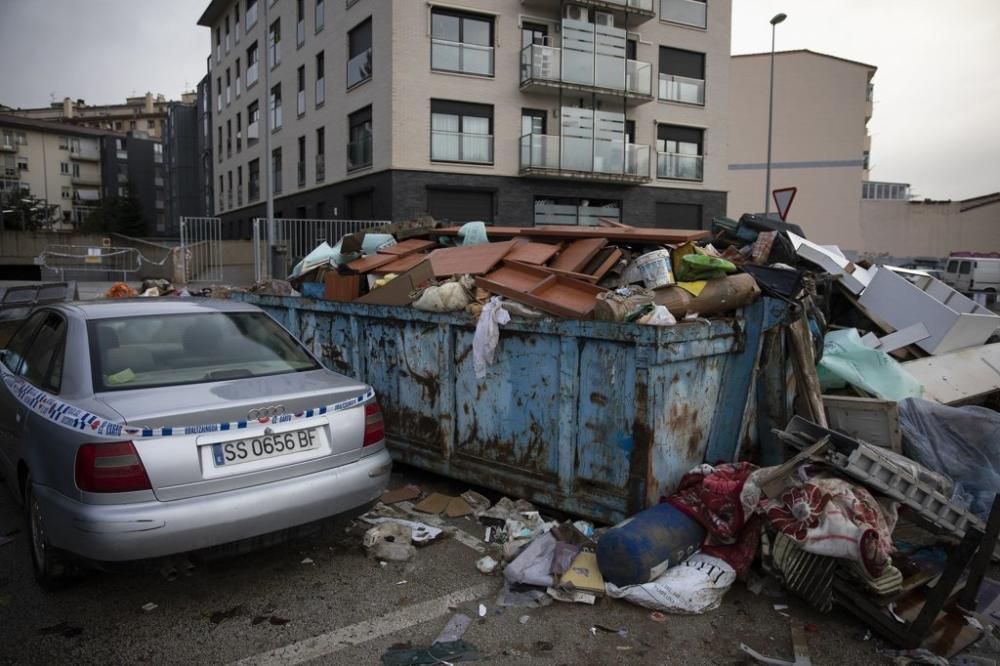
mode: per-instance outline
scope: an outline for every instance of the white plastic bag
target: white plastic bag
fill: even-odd
[[[510,322],[510,314],[504,309],[502,300],[494,295],[483,308],[478,321],[473,342],[473,362],[476,379],[483,379],[487,373],[487,368],[495,362],[496,350],[499,340],[499,326]]]
[[[449,282],[439,286],[432,286],[425,289],[418,300],[413,303],[413,307],[419,310],[434,312],[453,312],[463,310],[472,300],[466,288],[459,282]]]
[[[637,323],[645,325],[660,326],[671,326],[677,323],[675,318],[664,305],[656,305],[653,311],[639,319]]]
[[[700,614],[716,609],[721,603],[722,598],[736,580],[736,573],[732,566],[720,559],[700,553],[695,553],[681,564],[669,569],[657,579],[649,583],[627,586],[620,589],[612,583],[606,583],[607,594],[614,598],[622,598],[645,608],[680,614]]]

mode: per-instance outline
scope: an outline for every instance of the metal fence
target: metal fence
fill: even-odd
[[[384,220],[281,219],[274,219],[274,253],[269,257],[269,248],[268,224],[266,218],[255,218],[253,224],[253,251],[256,281],[273,278],[283,278],[288,275],[294,265],[324,241],[334,246],[343,236],[390,223]]]
[[[181,254],[185,281],[223,281],[222,236],[222,226],[221,219],[216,217],[180,217],[180,236]]]
[[[116,277],[120,274],[123,281],[128,279],[128,274],[137,272],[141,269],[143,260],[140,252],[136,248],[103,246],[61,245],[49,245],[36,259],[41,268],[57,272],[61,280],[64,280],[67,272],[73,273],[79,271],[90,273],[97,272],[106,273],[108,277]]]

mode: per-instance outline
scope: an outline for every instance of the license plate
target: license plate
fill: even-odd
[[[213,444],[213,459],[216,467],[245,463],[319,448],[319,441],[317,429],[307,429],[277,434],[265,435],[245,439]]]

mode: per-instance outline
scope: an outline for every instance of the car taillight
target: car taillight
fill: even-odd
[[[151,490],[151,485],[144,467],[136,449],[131,441],[108,443],[90,443],[81,445],[77,452],[75,468],[75,477],[77,485],[82,491],[105,493]]]
[[[372,402],[365,405],[365,427],[363,445],[365,447],[376,444],[384,440],[385,434],[384,422],[379,404],[376,402]]]

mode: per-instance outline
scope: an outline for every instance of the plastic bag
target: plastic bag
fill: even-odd
[[[994,494],[1000,492],[1000,413],[987,408],[974,406],[952,407],[919,399],[907,399],[899,403],[900,426],[903,436],[903,450],[906,455],[933,471],[948,475],[956,484],[955,493],[971,497],[970,510],[985,520],[991,507]]]
[[[473,365],[476,378],[481,379],[486,376],[488,367],[495,363],[496,350],[499,340],[499,327],[510,322],[510,315],[505,309],[501,298],[494,296],[484,307],[477,324],[473,341]]]
[[[449,282],[439,286],[432,286],[425,289],[419,298],[413,303],[413,307],[419,310],[434,312],[452,312],[462,310],[471,302],[472,298],[465,286],[460,282]]]
[[[553,577],[551,573],[551,565],[557,542],[555,536],[547,532],[532,541],[504,570],[504,577],[511,584],[525,584],[546,587],[553,585]]]
[[[671,326],[677,323],[675,318],[664,305],[655,305],[653,311],[636,320],[638,324],[657,326]]]
[[[645,608],[667,612],[683,614],[701,614],[718,608],[724,595],[736,580],[736,573],[732,566],[720,559],[700,553],[696,553],[679,565],[669,569],[657,579],[648,583],[619,588],[612,583],[606,583],[607,594],[614,598],[621,598]]]
[[[822,389],[842,388],[848,383],[882,399],[898,401],[907,398],[920,398],[923,392],[923,386],[905,370],[902,366],[886,353],[868,348],[862,343],[856,328],[829,332],[825,338],[823,355],[816,369]]]
[[[736,266],[728,260],[696,253],[692,253],[682,257],[681,266],[681,272],[677,274],[677,279],[683,281],[693,281],[722,278],[727,273],[736,272]]]
[[[487,235],[485,223],[480,221],[475,222],[469,222],[463,225],[458,231],[458,235],[462,240],[461,246],[472,246],[482,244],[489,242]]]

